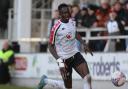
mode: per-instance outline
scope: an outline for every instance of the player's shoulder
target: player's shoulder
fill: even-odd
[[[73,25],[76,26],[76,22],[74,18],[70,18],[70,21],[69,19],[70,23],[71,23],[75,24]]]
[[[52,29],[52,30],[56,29],[60,26],[62,22],[59,20],[57,20]]]
[[[61,19],[57,20],[54,26],[58,25],[62,23],[60,20]]]
[[[75,18],[70,18],[69,21],[74,22],[75,22]]]

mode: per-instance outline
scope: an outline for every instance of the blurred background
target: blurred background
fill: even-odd
[[[120,88],[117,88],[112,85],[110,80],[111,76],[111,73],[117,70],[120,70],[124,72],[127,77],[128,75],[128,45],[128,0],[0,0],[0,49],[2,49],[2,45],[4,40],[8,39],[11,46],[16,54],[15,56],[16,64],[13,70],[11,70],[12,80],[12,84],[22,86],[35,87],[37,84],[42,74],[46,74],[51,78],[58,79],[62,79],[59,75],[58,68],[56,63],[54,59],[50,54],[48,50],[48,42],[50,30],[59,18],[59,14],[57,10],[58,5],[62,3],[68,4],[70,9],[72,18],[74,18],[76,22],[77,30],[85,41],[87,43],[94,53],[94,56],[86,55],[83,54],[89,65],[93,79],[93,82],[95,89],[109,89],[107,88],[114,89],[126,89],[128,86],[127,84]],[[74,85],[78,83],[83,84],[80,80],[80,76],[74,73],[73,77],[75,81]],[[78,42],[79,51],[83,52],[82,48]],[[79,86],[75,89],[79,89],[83,86]],[[105,85],[109,86],[106,88],[103,86]],[[100,83],[102,86],[98,87]]]

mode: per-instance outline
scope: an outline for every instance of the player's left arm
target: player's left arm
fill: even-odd
[[[93,54],[91,50],[88,46],[88,44],[85,44],[84,40],[82,38],[78,32],[76,32],[76,38],[84,47],[84,49],[85,53],[89,52],[93,57]]]

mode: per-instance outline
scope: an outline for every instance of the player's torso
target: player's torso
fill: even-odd
[[[75,22],[74,21],[70,21],[67,23],[61,23],[61,24],[56,33],[55,42],[57,53],[62,56],[65,55],[69,54],[69,56],[74,54],[74,53],[78,51],[77,48],[77,42],[75,37],[76,33],[76,29]]]

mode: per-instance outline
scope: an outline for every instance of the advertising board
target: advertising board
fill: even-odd
[[[59,70],[59,66],[58,68],[56,61],[53,57],[52,55],[48,54],[20,54],[16,55],[16,61],[15,70],[12,76],[14,77],[18,77],[39,78],[44,74],[51,78],[61,78]],[[111,75],[113,72],[118,70],[121,71],[128,77],[128,54],[126,53],[94,53],[94,56],[89,55],[91,54],[85,55],[83,52],[82,56],[83,55],[87,62],[89,67],[90,73],[92,77],[92,79],[97,80],[110,80],[111,76]],[[73,78],[76,79],[80,79],[80,77],[74,70],[73,72]]]

